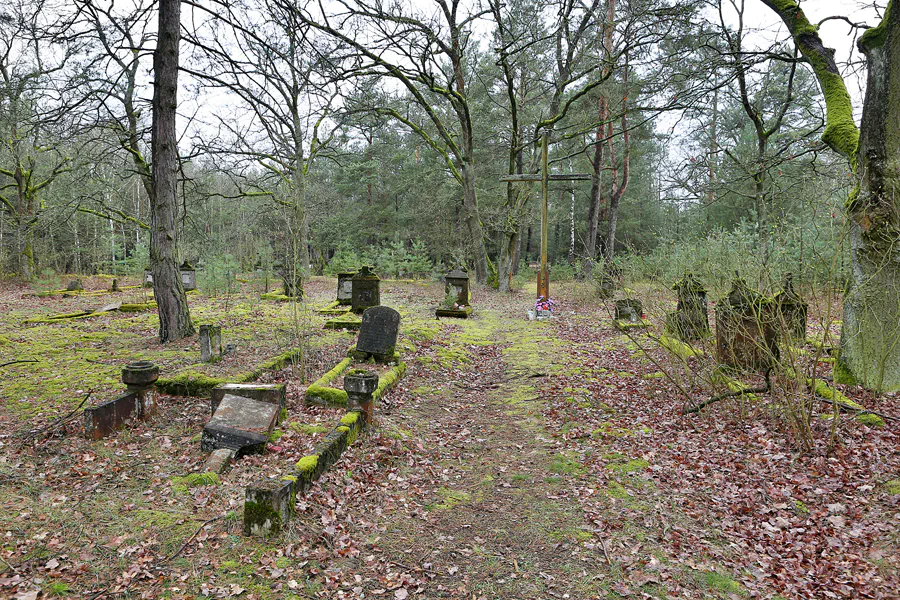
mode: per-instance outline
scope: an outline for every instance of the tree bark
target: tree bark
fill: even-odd
[[[154,83],[152,135],[152,179],[150,250],[150,266],[153,277],[154,293],[158,308],[160,342],[165,343],[195,334],[177,262],[176,216],[177,210],[177,182],[179,166],[176,127],[177,88],[180,33],[180,0],[159,0],[158,41],[154,56]]]

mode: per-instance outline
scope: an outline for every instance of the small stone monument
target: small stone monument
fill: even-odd
[[[379,379],[377,374],[363,370],[354,370],[347,373],[344,377],[344,389],[347,393],[348,397],[348,411],[360,411],[364,416],[365,422],[371,424],[374,418],[374,407],[373,394],[378,386]]]
[[[707,304],[707,292],[700,281],[696,279],[692,273],[688,272],[684,277],[673,285],[673,290],[677,293],[678,301],[675,312],[668,314],[666,321],[666,329],[678,338],[686,341],[699,339],[710,334]]]
[[[388,307],[376,306],[367,309],[363,314],[357,343],[354,355],[357,359],[366,360],[371,357],[378,362],[386,363],[394,360],[395,351],[401,317],[397,311]]]
[[[276,268],[281,279],[282,279],[284,295],[293,298],[302,298],[304,294],[303,283],[303,279],[301,271],[295,267],[281,263],[277,263]]]
[[[368,308],[380,305],[380,292],[379,287],[380,281],[379,277],[375,274],[370,266],[363,266],[357,274],[352,277],[351,298],[351,311],[358,313],[363,312]]]
[[[239,457],[248,454],[260,454],[264,453],[269,437],[280,413],[280,407],[276,404],[258,401],[230,394],[225,394],[212,417],[204,428],[201,439],[201,451],[210,452],[220,448],[227,448],[235,451],[235,456]]]
[[[339,305],[352,305],[352,279],[357,274],[354,270],[353,272],[346,272],[338,273],[337,278],[337,294],[336,299]]]
[[[84,424],[86,437],[96,440],[100,439],[119,429],[133,419],[148,420],[156,411],[156,393],[153,387],[159,376],[159,368],[147,360],[127,364],[122,370],[122,380],[126,387],[126,394],[96,406],[85,408],[84,413]]]
[[[221,326],[204,324],[199,327],[199,337],[201,353],[201,362],[213,362],[222,357]]]
[[[197,290],[196,279],[196,270],[186,259],[179,268],[182,285],[185,291]]]
[[[615,301],[615,308],[614,319],[632,323],[641,323],[643,312],[642,302],[638,299],[627,298],[621,299]]]
[[[110,292],[120,292],[120,289],[118,283],[118,281],[115,277],[112,281],[111,288]]]
[[[719,362],[725,365],[748,370],[763,370],[768,368],[778,356],[774,301],[750,289],[742,279],[737,278],[730,293],[718,304],[716,314],[716,332],[718,356]]]
[[[436,317],[442,317],[466,318],[473,312],[470,303],[469,276],[461,266],[445,275],[445,299],[441,306],[436,309]]]
[[[144,272],[144,280],[143,287],[148,288],[153,287],[153,278],[152,271],[149,267],[145,267]]]
[[[84,291],[83,285],[81,279],[76,279],[68,282],[66,287],[66,291]]]
[[[794,289],[792,281],[792,273],[788,272],[784,276],[783,290],[775,296],[779,325],[785,327],[788,337],[796,341],[805,341],[806,337],[808,305],[797,293]]]

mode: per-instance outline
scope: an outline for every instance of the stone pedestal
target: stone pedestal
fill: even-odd
[[[265,536],[279,534],[285,525],[289,522],[293,508],[294,495],[293,490],[294,483],[292,479],[270,479],[259,481],[246,489],[244,509],[244,535],[252,535]]]
[[[339,305],[347,306],[352,304],[352,278],[358,273],[354,272],[344,272],[337,275],[337,292],[336,299]]]
[[[222,355],[221,326],[213,325],[204,324],[199,327],[199,338],[201,353],[201,362],[212,362],[219,359]]]
[[[156,392],[153,386],[159,375],[159,368],[146,360],[128,364],[122,371],[122,380],[126,385],[127,393],[96,406],[89,407],[84,410],[84,420],[85,434],[88,438],[96,440],[104,437],[123,427],[132,420],[147,420],[155,414],[157,406]]]
[[[741,369],[760,371],[772,365],[778,354],[775,308],[773,300],[749,289],[743,280],[737,279],[730,294],[718,304],[716,314],[716,335],[718,359],[721,364]]]
[[[351,295],[351,308],[353,312],[360,313],[371,307],[380,306],[380,279],[372,270],[370,266],[364,266],[351,280],[352,284]]]
[[[366,423],[372,423],[374,419],[374,405],[373,394],[378,386],[379,379],[377,375],[368,371],[360,370],[353,370],[344,375],[344,389],[347,393],[348,397],[348,411],[353,411],[358,410],[363,414]]]

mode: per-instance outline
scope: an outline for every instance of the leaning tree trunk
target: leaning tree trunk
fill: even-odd
[[[154,55],[154,83],[152,135],[152,176],[150,250],[150,264],[159,317],[159,336],[162,344],[195,334],[176,258],[177,251],[176,230],[178,157],[176,129],[178,58],[180,35],[180,0],[160,0],[159,7],[158,43]]]
[[[826,128],[822,138],[831,148],[847,156],[859,180],[848,203],[852,267],[848,289],[845,295],[840,355],[835,365],[835,381],[841,383],[858,382],[871,389],[887,391],[900,390],[900,264],[897,250],[900,246],[900,180],[896,167],[900,159],[900,135],[894,122],[900,97],[900,13],[889,5],[881,24],[863,35],[858,43],[868,62],[867,86],[860,133],[853,121],[852,102],[833,58],[833,50],[825,48],[815,28],[793,0],[762,0],[785,21],[798,48],[810,64],[820,84],[826,103]]]
[[[841,340],[840,362],[836,367],[836,379],[855,379],[874,390],[900,391],[900,254],[900,175],[896,166],[900,160],[900,135],[896,127],[897,107],[900,102],[900,10],[889,10],[878,30],[872,30],[860,40],[860,48],[867,57],[868,69],[867,86],[861,122],[858,171],[859,186],[849,204],[852,268],[850,285],[844,299],[844,316]]]

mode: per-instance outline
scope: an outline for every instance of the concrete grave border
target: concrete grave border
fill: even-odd
[[[308,387],[304,397],[305,404],[314,406],[341,407],[347,406],[348,397],[346,391],[330,386],[332,382],[349,369],[353,361],[352,354],[355,350],[355,345],[348,350],[349,356],[343,360]],[[401,361],[399,353],[395,351],[393,359],[397,364],[379,377],[378,387],[372,395],[375,402],[396,385],[404,375],[407,367],[405,363]]]
[[[279,479],[261,479],[246,488],[243,521],[243,535],[255,535],[266,536],[280,533],[293,514],[297,495],[306,493],[317,479],[339,460],[344,451],[357,440],[365,425],[365,419],[363,413],[356,411],[346,412],[335,427],[315,447],[312,454],[303,457],[295,465],[292,474],[284,476]]]
[[[263,362],[252,370],[235,376],[213,377],[194,371],[186,370],[166,378],[160,378],[156,383],[157,389],[164,394],[177,396],[208,397],[211,393],[212,389],[222,384],[231,383],[246,383],[254,381],[267,371],[278,370],[302,356],[302,349],[294,348]]]

